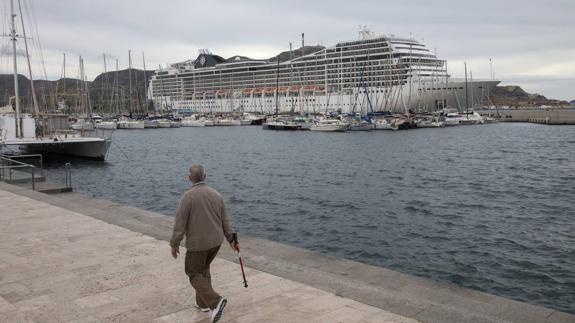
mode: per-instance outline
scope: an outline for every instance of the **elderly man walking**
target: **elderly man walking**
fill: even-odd
[[[227,300],[214,291],[211,284],[210,265],[216,256],[224,239],[228,241],[233,250],[239,251],[239,246],[233,242],[233,234],[222,196],[214,189],[204,183],[206,174],[202,165],[193,165],[189,171],[189,178],[193,185],[181,198],[176,214],[172,237],[170,241],[172,257],[177,258],[181,241],[185,234],[186,238],[185,246],[187,250],[185,261],[185,271],[189,278],[191,284],[196,292],[196,307],[205,312],[212,310],[211,317],[211,322],[217,322],[221,317]]]

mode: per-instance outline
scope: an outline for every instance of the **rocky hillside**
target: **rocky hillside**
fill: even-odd
[[[96,77],[89,86],[92,103],[93,108],[98,111],[109,112],[125,112],[144,113],[154,109],[150,102],[146,99],[146,93],[149,83],[154,71],[148,71],[133,69],[130,70],[127,69],[116,72],[111,72],[103,73]]]
[[[543,105],[554,106],[567,106],[570,104],[566,101],[561,101],[552,99],[548,99],[544,96],[539,94],[531,94],[524,91],[521,87],[514,85],[507,86],[497,86],[491,95],[492,104],[499,106],[519,107],[520,106],[539,106]]]
[[[102,73],[91,82],[83,82],[77,79],[68,78],[55,81],[35,80],[34,84],[39,104],[45,112],[55,112],[60,101],[60,106],[65,105],[65,109],[72,112],[79,111],[82,99],[86,103],[88,97],[85,95],[87,86],[89,93],[90,105],[94,112],[114,112],[127,113],[131,111],[137,113],[143,113],[153,108],[146,99],[145,90],[154,72],[134,69],[115,72]],[[32,112],[32,94],[30,80],[22,75],[18,75],[19,89],[23,111]],[[0,74],[0,106],[7,106],[10,98],[14,94],[14,83],[12,75]],[[130,93],[130,75],[131,77],[131,89]]]

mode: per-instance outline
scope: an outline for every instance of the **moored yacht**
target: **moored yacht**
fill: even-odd
[[[13,4],[11,8],[10,38],[12,45],[14,85],[14,92],[13,103],[14,113],[0,115],[0,132],[2,136],[2,147],[10,146],[33,152],[62,154],[80,157],[104,160],[111,144],[111,131],[107,132],[100,130],[96,131],[92,134],[99,137],[88,137],[86,131],[77,132],[69,130],[69,116],[64,114],[49,114],[42,112],[36,98],[30,63],[30,58],[26,52],[33,103],[33,116],[28,116],[22,113],[19,93],[17,48],[16,43],[17,37],[27,38],[24,27],[21,36],[16,32],[16,16]]]
[[[374,130],[398,130],[398,127],[391,121],[387,119],[381,118],[383,119],[376,119],[374,122]]]
[[[145,128],[145,124],[143,120],[138,120],[126,118],[122,118],[118,121],[117,128],[120,129],[143,129]]]
[[[313,124],[312,124],[310,129],[311,131],[330,132],[344,132],[348,131],[349,123],[340,120],[334,119],[324,119],[318,121]]]
[[[15,126],[15,115],[0,115],[0,128],[4,135],[3,145],[7,147],[15,147],[27,152],[65,155],[102,160],[106,158],[108,150],[112,142],[111,137],[112,131],[106,132],[102,130],[98,130],[91,132],[68,130],[68,115],[57,115],[43,116],[41,125],[37,123],[37,119],[29,116],[21,116],[21,125],[23,125],[20,136]]]
[[[95,127],[97,129],[116,130],[117,128],[117,122],[113,121],[99,121],[101,122],[96,122]]]
[[[291,131],[296,130],[300,130],[302,126],[300,124],[288,119],[278,118],[267,118],[266,122],[262,124],[262,128],[265,130],[287,130]]]
[[[194,117],[186,117],[182,119],[181,124],[182,127],[205,127],[205,120],[197,119]]]
[[[145,119],[144,122],[144,127],[145,129],[149,129],[158,128],[158,124],[157,124],[156,120],[152,119]]]
[[[90,131],[95,129],[95,125],[94,124],[91,120],[87,119],[81,118],[70,124],[70,128],[73,130],[84,131]]]

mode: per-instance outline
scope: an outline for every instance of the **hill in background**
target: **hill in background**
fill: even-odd
[[[491,100],[494,105],[499,106],[519,107],[528,106],[539,106],[543,105],[552,106],[568,106],[569,102],[560,100],[548,99],[544,96],[539,94],[531,94],[524,91],[520,86],[514,85],[508,85],[506,86],[497,86],[491,95]]]
[[[46,112],[55,112],[59,106],[64,106],[65,112],[82,113],[82,107],[87,106],[89,101],[93,112],[106,113],[145,113],[153,108],[146,99],[146,90],[154,71],[145,71],[136,69],[124,70],[102,73],[91,82],[85,82],[72,78],[61,79],[56,81],[40,80],[35,80],[34,85],[38,102],[42,110]],[[32,113],[33,105],[30,79],[20,74],[18,80],[21,105],[24,112]],[[0,106],[8,106],[10,97],[14,95],[14,83],[12,74],[0,74]],[[131,93],[130,90],[130,75],[131,77]]]

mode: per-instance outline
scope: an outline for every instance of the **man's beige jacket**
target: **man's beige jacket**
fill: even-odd
[[[201,182],[193,185],[190,190],[184,193],[180,201],[176,214],[173,232],[170,244],[172,247],[179,246],[185,234],[186,238],[185,246],[187,250],[196,251],[201,251],[210,249],[215,247],[221,245],[225,237],[228,242],[231,242],[233,232],[231,227],[222,196],[214,189],[208,186],[205,183]]]

